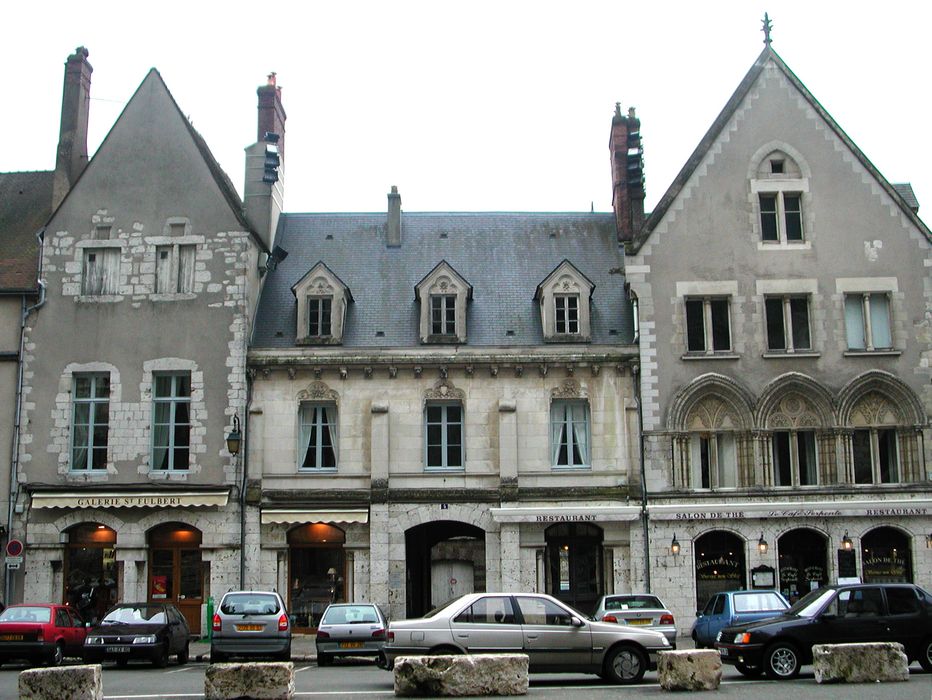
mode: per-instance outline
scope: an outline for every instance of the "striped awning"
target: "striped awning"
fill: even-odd
[[[333,509],[329,510],[307,509],[264,509],[261,514],[261,524],[323,523],[368,523],[368,509]]]

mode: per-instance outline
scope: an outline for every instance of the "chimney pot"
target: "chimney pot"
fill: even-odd
[[[65,66],[61,111],[60,132],[53,182],[53,208],[57,207],[67,194],[87,165],[88,159],[87,139],[89,110],[89,93],[93,68],[88,61],[89,52],[84,46],[78,46],[73,54],[68,56]]]
[[[397,186],[391,186],[391,191],[388,195],[388,213],[386,243],[388,247],[401,247],[401,198]]]

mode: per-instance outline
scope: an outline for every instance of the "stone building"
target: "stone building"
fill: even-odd
[[[625,274],[640,317],[640,385],[648,494],[650,584],[673,608],[683,631],[715,591],[746,587],[777,588],[792,599],[825,582],[855,578],[869,582],[903,580],[932,585],[932,485],[932,433],[928,427],[932,404],[932,284],[932,241],[908,185],[893,185],[884,178],[770,46],[766,46],[646,222],[635,198],[627,209]],[[638,130],[637,118],[616,115],[612,128],[613,150],[624,148],[629,132]],[[625,190],[624,174],[616,170],[615,189]]]
[[[243,213],[243,204],[203,140],[177,106],[158,72],[153,69],[144,79],[92,159],[70,186],[45,227],[41,248],[41,277],[48,293],[44,305],[28,317],[25,329],[24,375],[13,531],[25,541],[24,585],[31,600],[66,600],[94,618],[115,600],[175,601],[196,633],[200,630],[206,596],[241,584],[241,461],[228,451],[226,438],[246,411],[245,365],[247,342],[259,286],[259,263],[268,245]],[[87,94],[78,103],[86,155]]]
[[[604,592],[629,589],[642,571],[637,423],[631,367],[637,356],[629,304],[624,293],[623,261],[612,214],[402,213],[400,196],[393,187],[385,214],[282,214],[275,244],[288,255],[265,279],[248,360],[250,376],[248,471],[259,513],[254,543],[262,552],[246,574],[250,584],[284,590],[298,629],[313,629],[330,600],[374,600],[396,617],[416,616],[454,595],[473,590],[542,590],[586,609]]]

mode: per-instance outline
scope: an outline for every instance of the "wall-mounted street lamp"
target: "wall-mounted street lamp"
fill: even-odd
[[[671,554],[678,555],[680,551],[680,544],[677,539],[675,533],[674,533],[670,547]]]
[[[762,531],[758,543],[758,549],[761,555],[766,554],[768,548],[768,543],[764,538]]]
[[[853,546],[853,542],[849,536],[848,530],[846,530],[842,539],[842,550],[848,551],[852,550]]]
[[[230,454],[234,456],[238,454],[240,450],[242,439],[242,437],[238,415],[234,415],[232,431],[227,435],[226,440],[228,450]]]
[[[932,533],[931,533],[926,536],[926,547],[932,549]]]

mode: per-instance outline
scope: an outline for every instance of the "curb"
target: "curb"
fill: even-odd
[[[292,662],[305,662],[316,661],[317,657],[316,654],[292,654],[291,659]],[[203,653],[201,654],[193,655],[193,659],[197,662],[210,662],[210,653]]]

